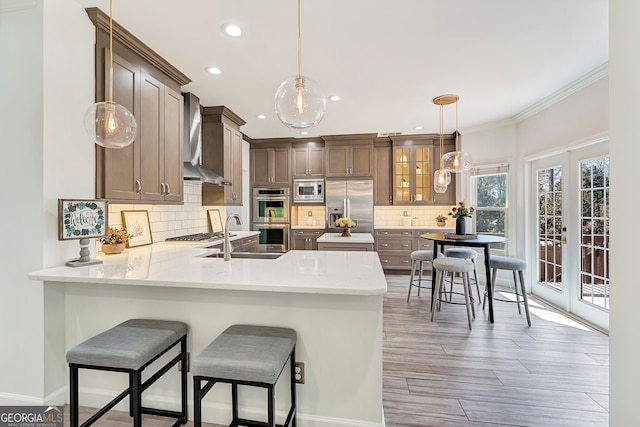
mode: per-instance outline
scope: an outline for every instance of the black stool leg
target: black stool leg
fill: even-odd
[[[182,357],[181,364],[181,388],[182,410],[183,424],[186,424],[188,419],[187,389],[188,365],[188,359],[187,345],[186,334],[181,341],[181,353]]]
[[[130,394],[131,408],[133,420],[133,427],[142,427],[141,390],[141,373],[138,369],[130,373]]]
[[[290,356],[291,372],[291,405],[293,409],[293,416],[291,424],[291,427],[296,427],[297,410],[296,391],[295,360],[295,345]]]
[[[268,416],[267,427],[276,427],[275,418],[275,400],[274,385],[270,385],[267,387],[268,393]]]
[[[193,380],[194,390],[194,398],[193,396],[194,404],[194,427],[201,427],[202,422],[201,417],[201,403],[202,399],[201,390],[201,380],[195,376]]]
[[[238,420],[239,416],[238,405],[238,387],[237,383],[232,383],[232,413],[233,425],[237,425]]]
[[[79,410],[78,387],[78,368],[70,366],[70,427],[79,427]]]

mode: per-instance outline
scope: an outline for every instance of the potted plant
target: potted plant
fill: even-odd
[[[98,240],[102,243],[101,249],[103,253],[108,254],[117,254],[123,252],[131,236],[125,228],[120,229],[116,227],[109,227],[107,234],[103,237]]]
[[[436,220],[436,222],[437,226],[442,227],[444,227],[446,224],[447,217],[441,214],[440,214],[435,218]]]

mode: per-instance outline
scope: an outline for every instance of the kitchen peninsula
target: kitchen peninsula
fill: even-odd
[[[161,242],[152,245],[128,249],[123,254],[103,256],[103,264],[78,268],[58,267],[29,273],[29,279],[42,281],[45,296],[44,319],[48,332],[45,336],[45,375],[48,379],[48,395],[55,395],[61,405],[67,398],[67,369],[64,355],[68,348],[126,319],[143,317],[185,321],[190,325],[188,350],[195,355],[229,325],[240,323],[289,327],[296,329],[298,336],[296,360],[305,364],[305,384],[298,385],[298,417],[300,425],[314,427],[383,426],[382,395],[382,299],[386,289],[386,282],[377,254],[369,252],[291,251],[275,259],[233,259],[229,261],[207,257],[212,251],[201,244]],[[81,379],[80,405],[98,407],[117,391],[124,379],[98,373]],[[227,424],[230,411],[230,391],[222,387],[211,392],[211,399],[203,406],[204,421]],[[176,375],[174,385],[171,378],[150,388],[145,399],[160,407],[175,408],[180,398]],[[265,397],[261,391],[242,389],[244,411],[264,413]],[[281,414],[288,402],[277,402]],[[287,397],[288,391],[278,388],[277,392]],[[286,388],[287,380],[278,382]]]

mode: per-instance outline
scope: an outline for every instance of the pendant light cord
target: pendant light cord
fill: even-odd
[[[109,76],[109,97],[108,101],[113,103],[113,39],[113,27],[112,0],[110,0],[110,10],[109,17],[110,15],[109,26],[109,51],[110,55]]]
[[[443,153],[443,130],[444,132],[443,125],[444,125],[443,118],[443,112],[444,106],[440,104],[440,114],[439,118],[440,124],[439,122],[440,128],[440,171],[444,170]]]
[[[455,108],[456,113],[456,117],[455,136],[455,150],[456,152],[460,151],[458,149],[458,103],[457,99],[455,103],[456,109]]]
[[[298,12],[297,16],[298,24],[298,77],[302,77],[301,66],[301,23],[300,0],[298,0],[298,8],[297,12]]]

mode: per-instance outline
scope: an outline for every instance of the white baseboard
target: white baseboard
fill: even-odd
[[[68,393],[66,387],[62,387],[44,398],[39,397],[0,392],[0,405],[5,406],[52,406],[63,405],[67,400]]]
[[[303,427],[384,427],[384,416],[380,422],[373,422],[360,420],[329,417],[298,412],[298,426]],[[91,388],[80,388],[80,405],[97,408],[101,407],[123,390],[114,391]],[[231,415],[231,408],[230,404],[210,403],[204,401],[202,405],[202,413],[203,421],[216,424],[229,424]],[[180,402],[174,398],[150,394],[144,394],[145,406],[171,410],[179,410]],[[258,408],[241,407],[240,412],[244,418],[252,418],[259,420],[266,418],[265,410],[266,404]],[[129,410],[127,398],[113,409],[125,412]],[[277,411],[276,418],[280,424],[285,418],[287,414],[283,411]],[[190,419],[193,419],[193,400],[188,400]]]

